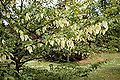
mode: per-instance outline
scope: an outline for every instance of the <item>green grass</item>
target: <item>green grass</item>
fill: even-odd
[[[49,70],[50,66],[49,68],[49,65],[52,64],[55,66],[60,65],[58,63],[50,62],[44,62],[42,61],[40,62],[36,60],[32,61],[30,61],[24,64],[25,66],[29,66],[30,68],[39,69],[45,69]]]
[[[35,78],[42,80],[120,80],[120,53],[96,53],[98,54],[94,54],[90,55],[87,59],[81,61],[75,62],[71,62],[67,63],[69,62],[64,63],[54,62],[38,61],[36,60],[30,61],[24,64],[25,68],[24,66],[23,69],[24,69],[23,72],[21,72],[22,77],[27,78],[29,78],[30,76],[31,79],[27,79],[29,80],[33,80],[32,78],[31,75]],[[87,75],[86,74],[86,73],[89,74],[87,77],[79,77],[79,75]],[[90,69],[91,69],[92,66],[93,68],[93,70],[91,71],[85,72],[86,69],[86,71]],[[52,71],[50,65],[54,66]],[[97,66],[96,70],[95,68],[94,70],[94,68]],[[74,75],[73,76],[74,72],[76,74]],[[78,75],[77,78],[75,75],[77,75]],[[99,67],[98,67],[99,65],[101,66]],[[72,79],[69,78],[73,77],[72,78]],[[60,77],[61,79],[58,78]],[[25,67],[29,67],[27,68]],[[56,68],[57,66],[57,70]],[[79,72],[80,70],[80,74]],[[26,80],[28,80],[26,79],[24,79]],[[105,63],[106,62],[108,63]],[[46,76],[47,75],[49,76]]]
[[[49,62],[45,62],[31,61],[26,63],[25,65],[35,69],[45,69],[49,70],[50,69],[49,65],[52,64],[53,64],[54,67],[58,65],[64,65],[62,64],[66,65],[73,64],[71,65],[76,65],[76,64],[84,68],[89,66],[89,65],[98,63],[99,62],[103,62],[107,60],[107,63],[106,64],[102,64],[101,67],[100,67],[96,70],[91,72],[88,77],[80,78],[75,79],[78,80],[120,80],[120,53],[102,53],[100,54],[94,54],[87,59],[77,62],[69,63],[59,63]],[[87,62],[89,63],[86,63]]]
[[[94,71],[86,78],[83,79],[86,80],[120,80],[120,53],[113,53],[115,54],[111,54],[107,55],[109,54],[104,54],[104,58],[105,57],[108,59],[110,59],[110,61],[106,63],[107,64],[101,66],[100,68],[95,71]]]

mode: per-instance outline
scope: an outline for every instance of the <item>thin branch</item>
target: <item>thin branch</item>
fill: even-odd
[[[6,5],[10,3],[11,0],[9,0],[5,5],[2,0],[0,0],[0,1],[3,6],[5,10],[7,10]]]
[[[34,32],[40,28],[41,27],[43,27],[52,22],[59,18],[60,17],[53,19],[48,22],[45,24],[37,28],[32,32]]]
[[[21,7],[20,5],[21,11],[20,11],[22,14],[23,6],[23,0],[21,0]]]
[[[27,62],[33,60],[37,59],[41,59],[43,57],[38,57],[40,58],[33,58],[26,60],[22,62],[20,62],[22,65]]]
[[[6,6],[3,2],[2,0],[0,0],[0,1],[6,11]]]
[[[5,5],[9,4],[11,0],[9,0]]]

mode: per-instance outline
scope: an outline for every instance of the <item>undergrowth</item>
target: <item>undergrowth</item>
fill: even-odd
[[[0,76],[1,74],[0,80],[77,80],[83,77],[87,77],[91,71],[95,70],[103,64],[107,62],[106,61],[104,62],[100,62],[93,64],[83,67],[79,66],[81,65],[75,64],[70,64],[72,63],[66,64],[62,64],[55,66],[52,65],[54,64],[50,64],[49,66],[49,70],[47,69],[34,69],[29,67],[23,66],[19,73],[16,72],[16,70],[6,67],[1,67],[0,70]]]

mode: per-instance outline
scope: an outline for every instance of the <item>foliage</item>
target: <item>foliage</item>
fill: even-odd
[[[119,33],[117,32],[114,32],[114,30],[115,29],[110,29],[112,30],[108,30],[107,33],[103,36],[101,36],[97,37],[95,45],[96,43],[97,47],[102,47],[104,50],[106,47],[106,51],[118,51],[119,53],[120,49],[120,45],[119,47],[120,43],[119,45],[120,41],[119,35],[115,35]],[[112,35],[113,32],[115,33],[113,34]]]
[[[96,48],[99,48],[98,51],[100,50],[105,51],[119,51],[120,49],[120,45],[119,47],[120,40],[119,42],[120,38],[119,34],[120,32],[120,17],[119,13],[120,15],[119,11],[120,7],[119,9],[119,1],[117,0],[98,0],[97,4],[98,3],[97,7],[100,11],[99,12],[100,15],[104,17],[104,19],[106,19],[108,23],[109,28],[105,35],[98,35],[95,42]]]
[[[52,3],[48,1],[46,2],[41,2],[41,0],[26,0],[26,3],[22,0],[20,6],[17,5],[17,1],[15,0],[2,0],[0,5],[1,9],[0,14],[1,15],[0,20],[0,53],[5,54],[7,59],[8,58],[15,62],[17,72],[19,72],[20,67],[26,62],[33,59],[37,57],[38,58],[44,57],[44,59],[49,59],[49,57],[53,60],[66,61],[75,60],[79,60],[83,59],[83,56],[87,57],[86,54],[91,53],[94,47],[93,43],[95,43],[98,47],[99,45],[98,43],[106,48],[110,49],[117,46],[118,52],[119,50],[119,45],[116,43],[119,42],[119,38],[114,38],[116,39],[115,41],[113,36],[117,34],[115,34],[111,37],[112,36],[108,36],[109,34],[105,34],[107,30],[108,32],[113,31],[114,34],[114,30],[112,30],[108,31],[108,26],[110,26],[110,28],[115,28],[119,31],[116,27],[119,26],[119,4],[118,0],[112,1],[114,0],[112,0],[108,2],[105,0],[93,1],[95,0],[87,0],[80,2],[76,0],[71,0],[59,1],[55,4],[51,4]],[[99,41],[104,42],[104,38],[105,40],[113,38],[112,39],[112,41],[106,42],[105,46]],[[107,35],[107,39],[105,37],[101,39],[100,39],[99,35]],[[28,59],[24,59],[27,55]],[[98,40],[97,42],[96,40],[96,35]],[[48,5],[49,2],[51,5]]]
[[[4,57],[4,54],[6,59],[10,59],[14,65],[15,69],[13,67],[11,70],[9,63],[5,67],[1,67],[0,70],[1,77],[0,78],[4,78],[7,80],[8,76],[10,79],[17,80],[24,80],[51,80],[64,80],[77,79],[79,75],[79,77],[87,76],[92,70],[97,69],[97,68],[101,63],[94,64],[89,67],[84,69],[77,65],[59,65],[55,67],[51,64],[50,66],[50,70],[39,70],[35,69],[27,68],[23,66],[24,63],[30,60],[44,58],[45,60],[58,61],[71,61],[80,60],[85,58],[97,48],[97,50],[101,50],[105,51],[110,50],[116,51],[120,51],[120,35],[119,37],[120,30],[119,26],[120,26],[119,5],[120,5],[118,0],[86,0],[82,1],[74,0],[58,0],[55,4],[54,0],[45,0],[43,3],[43,0],[21,0],[19,5],[17,0],[1,0],[0,7],[0,43],[0,57]],[[1,62],[3,62],[2,60],[1,58]]]
[[[17,73],[14,69],[2,67],[0,69],[0,73],[1,77],[0,78],[5,79],[9,79],[7,78],[14,80],[74,80],[74,79],[78,80],[82,78],[83,77],[87,77],[91,71],[96,70],[102,63],[103,65],[102,61],[101,63],[98,63],[90,65],[87,67],[81,67],[80,65],[71,63],[63,64],[55,66],[52,65],[54,64],[50,64],[49,67],[51,69],[34,69],[29,67],[23,66],[24,67],[20,70],[19,77],[18,76],[16,73]]]

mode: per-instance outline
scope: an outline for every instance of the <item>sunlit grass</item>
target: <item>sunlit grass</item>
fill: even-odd
[[[115,53],[113,54],[104,54],[103,58],[104,57],[106,57],[106,58],[111,60],[104,65],[101,65],[101,67],[95,71],[94,71],[88,76],[89,77],[84,80],[120,80],[120,53]]]
[[[50,69],[49,65],[52,64],[54,66],[60,65],[58,63],[50,62],[43,61],[33,60],[35,61],[30,61],[24,64],[25,66],[29,66],[30,68],[39,69],[37,68],[41,69],[45,69],[49,70]]]
[[[120,75],[120,53],[103,53],[101,54],[93,54],[90,58],[89,60],[89,58],[81,61],[79,62],[63,63],[47,62],[40,61],[42,62],[35,61],[31,61],[26,63],[25,65],[35,69],[45,69],[49,70],[50,69],[49,65],[52,64],[54,67],[58,65],[64,65],[62,64],[66,65],[70,65],[68,64],[73,65],[78,65],[85,68],[86,67],[90,66],[90,64],[94,64],[98,62],[101,62],[107,60],[107,63],[106,63],[102,65],[101,66],[101,67],[94,71],[90,73],[91,74],[87,77],[81,78],[81,80],[119,80],[120,78],[119,73]],[[89,61],[89,63],[85,64],[83,62],[85,61]],[[79,80],[79,78],[77,79]]]

